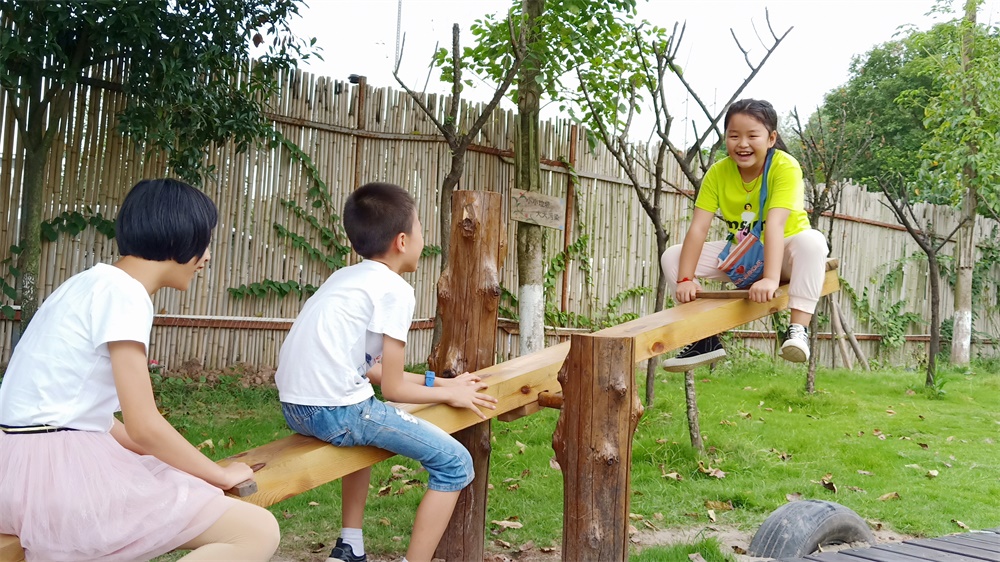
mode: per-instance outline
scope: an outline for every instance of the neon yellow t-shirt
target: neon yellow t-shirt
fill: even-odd
[[[736,162],[727,157],[712,165],[706,174],[695,203],[696,207],[714,213],[720,210],[731,234],[737,241],[750,232],[759,212],[761,176],[749,183],[743,183]],[[799,164],[789,153],[775,149],[768,175],[768,191],[764,207],[764,218],[772,207],[790,209],[784,232],[786,238],[811,228],[804,206],[804,186],[802,172]]]

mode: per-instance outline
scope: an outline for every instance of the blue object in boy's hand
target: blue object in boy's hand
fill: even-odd
[[[429,387],[433,387],[435,378],[435,372],[428,369],[425,373],[425,386]]]

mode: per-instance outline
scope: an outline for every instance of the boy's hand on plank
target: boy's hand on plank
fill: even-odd
[[[447,388],[447,397],[445,401],[450,406],[458,408],[466,408],[471,410],[484,420],[489,419],[481,411],[479,407],[491,409],[496,409],[497,399],[487,394],[479,392],[489,387],[485,382],[477,381],[464,385],[452,386]]]

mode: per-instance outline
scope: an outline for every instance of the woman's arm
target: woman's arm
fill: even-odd
[[[116,389],[122,409],[123,424],[115,423],[111,433],[122,445],[131,450],[151,455],[176,468],[200,478],[222,489],[228,489],[241,482],[252,478],[253,472],[245,463],[235,463],[222,468],[199,451],[174,429],[160,414],[155,402],[147,366],[144,344],[133,341],[108,342]]]

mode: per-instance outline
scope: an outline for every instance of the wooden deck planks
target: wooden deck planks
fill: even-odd
[[[812,554],[799,558],[783,559],[779,562],[1000,562],[1000,536],[994,529],[927,539],[914,539],[900,543],[882,544],[864,548]]]

